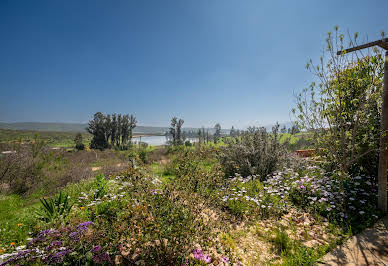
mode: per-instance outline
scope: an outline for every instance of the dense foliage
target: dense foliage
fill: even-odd
[[[258,175],[263,180],[276,169],[287,154],[285,147],[279,143],[278,131],[279,125],[277,125],[273,128],[272,133],[268,133],[265,128],[258,128],[252,127],[250,128],[240,136],[236,136],[225,140],[226,146],[222,147],[220,155],[220,161],[227,176],[234,176],[235,173],[238,173],[244,177],[252,175]]]
[[[111,147],[115,147],[119,149],[127,149],[131,142],[133,133],[133,129],[135,128],[137,123],[136,119],[133,115],[111,114],[105,115],[100,112],[94,114],[93,120],[90,120],[87,129],[89,133],[93,135],[93,138],[91,142],[90,147],[94,149],[105,149]]]
[[[375,176],[377,172],[377,161],[379,147],[381,103],[383,68],[383,58],[380,51],[374,51],[366,55],[358,53],[336,55],[336,50],[342,50],[345,44],[345,37],[336,29],[335,36],[329,33],[327,40],[328,59],[321,57],[320,63],[316,66],[310,61],[307,66],[318,78],[320,82],[317,85],[314,81],[309,89],[305,89],[296,97],[297,107],[294,112],[297,116],[299,124],[302,128],[313,133],[315,147],[323,153],[331,167],[339,169],[344,173],[363,173]],[[354,40],[350,40],[349,47],[357,42],[357,33]]]

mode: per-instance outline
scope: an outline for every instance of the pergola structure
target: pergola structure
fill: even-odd
[[[387,213],[387,177],[388,155],[388,38],[368,43],[347,49],[337,52],[337,55],[339,55],[375,46],[378,46],[386,50],[385,56],[384,71],[383,99],[382,108],[381,125],[380,148],[379,160],[378,177],[378,207],[383,213]]]

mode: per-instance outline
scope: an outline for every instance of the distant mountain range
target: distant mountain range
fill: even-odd
[[[42,131],[65,132],[86,132],[87,124],[79,123],[70,123],[32,122],[18,122],[12,123],[0,122],[0,129],[24,130],[29,131]],[[139,126],[134,129],[134,133],[154,134],[157,135],[163,134],[170,129],[167,127],[140,126]],[[290,128],[292,125],[291,121],[287,123],[281,123],[280,127],[286,126],[286,128]],[[184,128],[183,131],[198,131],[198,128]],[[230,131],[230,129],[222,129],[222,134],[228,134]],[[269,131],[271,131],[273,125],[269,125],[264,127]],[[212,128],[204,129],[209,131],[209,133],[214,134],[214,129]]]

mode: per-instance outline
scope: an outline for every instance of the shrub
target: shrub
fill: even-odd
[[[176,176],[174,180],[174,186],[178,189],[198,193],[204,196],[208,196],[222,187],[225,181],[223,179],[223,173],[216,160],[216,148],[209,148],[203,147],[194,150],[188,149],[182,152],[178,153],[168,169],[172,174]]]
[[[203,213],[204,204],[198,204],[200,199],[193,193],[176,191],[173,186],[167,186],[162,189],[156,189],[152,179],[139,169],[132,169],[108,181],[107,193],[100,199],[94,199],[94,190],[89,191],[90,196],[83,192],[79,198],[82,208],[73,208],[63,223],[50,223],[51,229],[42,231],[36,234],[26,247],[22,248],[14,255],[10,257],[7,263],[28,264],[34,263],[41,264],[75,264],[90,265],[117,262],[130,265],[182,265],[189,257],[196,245],[204,247],[212,243],[215,236],[211,233],[212,223],[204,220]]]
[[[43,198],[44,199],[40,199],[41,205],[41,210],[38,214],[40,219],[41,219],[47,222],[50,222],[58,218],[65,218],[69,213],[73,205],[72,206],[69,202],[69,198],[67,194],[62,194],[62,192],[60,192],[56,198],[52,198],[47,200]]]
[[[104,176],[105,175],[101,174],[96,176],[96,183],[95,181],[96,187],[94,195],[94,199],[101,199],[107,192],[107,181]]]
[[[275,170],[285,157],[287,153],[285,147],[279,143],[278,132],[279,124],[273,128],[271,135],[263,128],[257,128],[253,127],[248,129],[248,131],[239,136],[229,138],[225,140],[226,146],[222,148],[219,158],[226,175],[229,176],[234,176],[235,173],[238,173],[244,177],[252,175],[258,175],[263,181],[269,173],[270,174]]]
[[[298,121],[298,126],[302,129],[308,130],[311,134],[315,145],[327,158],[332,167],[341,170],[343,174],[355,174],[361,171],[365,174],[373,176],[377,175],[377,161],[380,143],[380,130],[382,95],[384,68],[384,58],[380,50],[360,51],[353,52],[351,56],[346,53],[337,55],[336,51],[342,50],[346,42],[357,43],[357,33],[354,38],[349,37],[346,41],[348,35],[341,34],[336,26],[334,35],[329,32],[326,40],[327,46],[327,52],[321,57],[320,62],[316,65],[310,60],[306,66],[318,79],[318,83],[312,82],[309,88],[305,88],[296,97],[296,107],[292,110]]]
[[[275,234],[272,238],[271,241],[274,245],[279,254],[289,254],[292,248],[292,241],[285,230],[283,229],[285,228],[278,228],[276,229],[275,230]]]

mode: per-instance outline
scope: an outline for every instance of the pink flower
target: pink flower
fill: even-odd
[[[193,252],[194,258],[198,260],[201,260],[203,258],[203,254],[201,250],[197,249],[196,248]]]
[[[228,257],[224,256],[222,258],[222,262],[227,263],[231,262],[230,261]]]
[[[206,263],[210,263],[211,261],[211,257],[210,256],[206,254],[207,255],[204,255],[202,260]]]

